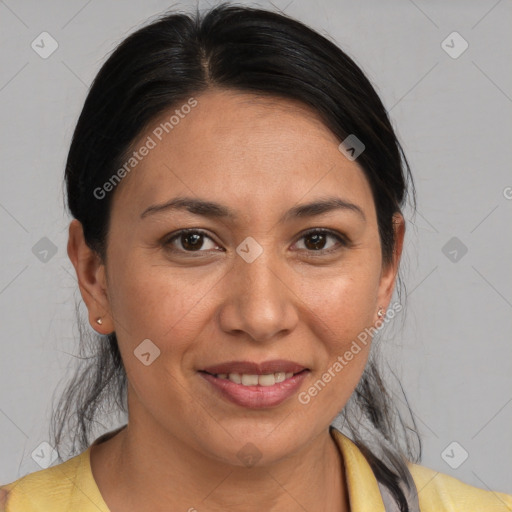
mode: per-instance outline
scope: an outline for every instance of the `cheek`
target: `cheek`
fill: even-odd
[[[187,269],[181,268],[173,268],[163,265],[155,265],[147,259],[127,259],[111,271],[111,305],[116,325],[120,328],[124,343],[135,346],[144,339],[149,338],[161,349],[172,339],[174,353],[180,353],[180,341],[186,347],[196,335],[201,325],[201,319],[206,313],[210,299],[215,293],[215,285],[221,277],[204,268]]]
[[[333,280],[327,285],[319,287],[317,281],[315,291],[309,295],[308,309],[312,312],[309,317],[311,329],[314,337],[320,340],[316,370],[304,390],[298,397],[299,402],[307,413],[330,423],[346,404],[357,385],[365,368],[371,345],[371,327],[373,323],[375,294],[375,276],[369,272],[366,279],[343,276]]]
[[[195,415],[199,414],[193,400],[184,391],[184,377],[180,370],[183,358],[199,344],[204,324],[211,306],[211,298],[215,293],[215,286],[220,277],[197,269],[190,271],[150,263],[131,257],[111,271],[111,303],[121,355],[128,375],[130,384],[138,397],[157,417],[160,409],[168,411],[170,415],[184,414],[187,409]],[[136,356],[149,351],[151,362],[156,353],[158,356],[147,367]],[[152,344],[141,345],[148,338]],[[143,346],[149,348],[142,351]]]
[[[366,328],[372,325],[375,317],[375,302],[378,289],[378,269],[370,265],[353,267],[351,271],[347,271],[321,279],[311,280],[303,280],[301,294],[305,303],[312,312],[311,325],[319,339],[323,340],[331,355],[335,352],[341,351]]]

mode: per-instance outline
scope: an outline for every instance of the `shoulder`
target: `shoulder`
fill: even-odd
[[[115,430],[105,433],[98,438],[83,452],[56,466],[29,474],[7,485],[0,485],[0,512],[95,512],[110,512],[98,488],[93,475],[90,460],[91,447],[110,439],[127,426],[123,425]]]
[[[421,512],[483,512],[512,512],[512,495],[478,488],[467,484],[451,476],[417,464],[410,464],[409,469],[416,485]]]
[[[67,510],[78,476],[78,472],[86,452],[55,466],[29,474],[7,485],[0,485],[0,512],[58,512]]]

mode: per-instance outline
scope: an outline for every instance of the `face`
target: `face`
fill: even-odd
[[[167,132],[153,131],[172,115],[174,110],[157,119],[133,146],[138,149],[151,138],[156,143],[114,189],[105,266],[98,266],[98,285],[83,293],[92,318],[104,314],[102,332],[116,331],[129,382],[130,419],[147,432],[160,432],[215,459],[241,465],[239,450],[251,441],[267,463],[292,454],[327,429],[334,417],[341,411],[361,377],[371,344],[358,342],[358,335],[376,323],[379,306],[389,306],[398,262],[383,268],[375,207],[369,185],[357,161],[350,161],[338,150],[339,141],[308,108],[291,101],[218,90],[194,97],[198,102]],[[208,367],[211,373],[278,374],[258,381],[263,386],[244,387],[256,380],[246,375],[242,384],[203,373]],[[210,368],[223,363],[250,362],[258,364],[276,360],[286,361],[273,366]],[[186,198],[192,203],[164,207],[172,200]],[[399,255],[404,226],[398,222]],[[303,208],[306,204],[323,202],[328,206]]]

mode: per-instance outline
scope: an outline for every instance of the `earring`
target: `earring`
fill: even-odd
[[[382,318],[384,315],[384,308],[381,306],[379,309],[378,313],[377,313],[379,318]]]
[[[101,317],[100,317],[96,319],[96,323],[100,325],[102,325],[102,321]]]

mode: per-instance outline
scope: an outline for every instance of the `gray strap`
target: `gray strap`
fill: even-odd
[[[395,500],[393,496],[387,486],[383,485],[379,480],[378,482],[379,488],[382,498],[385,509],[386,512],[401,512],[398,505]],[[411,495],[411,493],[406,490],[405,486],[401,482],[400,486],[409,502],[409,512],[421,512],[419,506],[417,494]]]
[[[388,488],[380,482],[378,481],[379,488],[382,498],[386,512],[400,512],[399,507]]]

